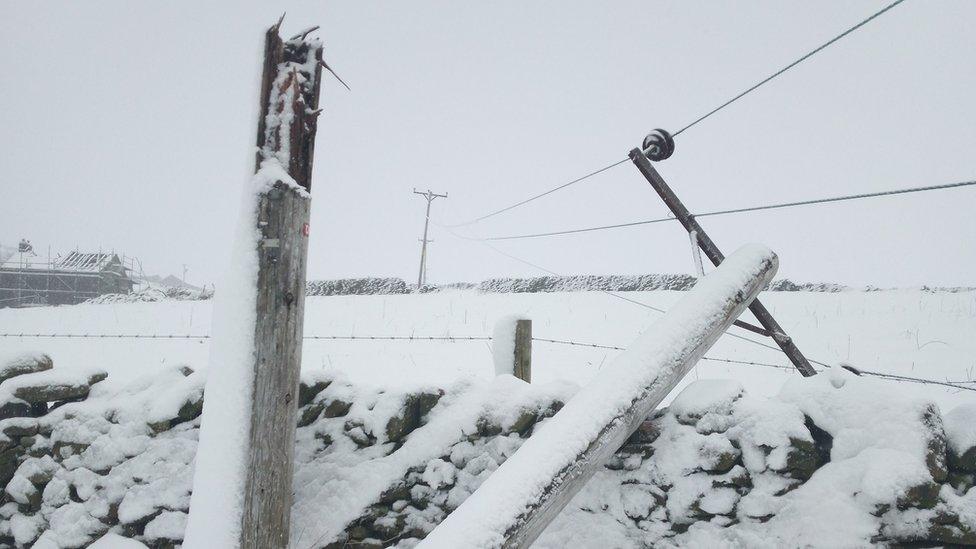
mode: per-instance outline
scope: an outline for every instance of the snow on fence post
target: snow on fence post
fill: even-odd
[[[498,320],[494,328],[492,338],[492,352],[496,375],[513,375],[526,382],[531,383],[532,320],[515,316],[507,316]]]
[[[301,360],[311,176],[322,63],[322,44],[305,32],[285,42],[278,36],[280,21],[266,32],[260,102],[255,173],[247,190],[229,274],[217,295],[211,354],[185,546],[216,548],[286,548],[289,540],[297,408]]]
[[[774,276],[778,265],[777,255],[763,246],[749,245],[740,249],[704,278],[658,321],[647,330],[533,435],[460,506],[432,531],[420,545],[435,548],[527,548],[571,499],[671,391]]]

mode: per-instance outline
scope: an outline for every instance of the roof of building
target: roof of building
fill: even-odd
[[[50,263],[39,256],[15,253],[0,264],[0,269],[9,270],[52,270],[64,272],[85,273],[100,273],[113,264],[121,266],[121,262],[115,253],[88,253],[73,251],[64,256],[56,258]]]
[[[100,272],[113,263],[120,263],[118,257],[112,253],[86,253],[74,251],[62,258],[59,258],[54,261],[54,269],[61,271],[86,272]]]

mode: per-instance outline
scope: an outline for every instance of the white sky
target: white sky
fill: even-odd
[[[651,128],[677,129],[888,2],[449,2],[343,3],[319,2],[3,2],[0,12],[0,242],[8,246],[27,236],[42,250],[113,248],[141,258],[148,272],[179,274],[186,262],[191,283],[212,283],[221,270],[251,156],[261,33],[287,9],[283,33],[321,24],[327,59],[352,88],[351,93],[328,79],[323,90],[314,179],[309,278],[373,275],[416,276],[424,204],[412,187],[451,194],[433,205],[435,218],[444,223],[468,220],[623,158]],[[976,2],[909,0],[872,23],[679,137],[675,155],[657,167],[693,212],[975,179]],[[781,254],[781,275],[801,280],[885,285],[976,284],[976,187],[702,220],[726,253],[749,240],[765,243]],[[688,238],[675,223],[583,235],[498,243],[499,248],[562,273],[691,272]],[[661,217],[667,210],[632,165],[624,166],[475,227],[483,235],[544,231]],[[434,227],[429,263],[430,281],[478,280],[491,276],[540,274],[473,242],[461,241]]]

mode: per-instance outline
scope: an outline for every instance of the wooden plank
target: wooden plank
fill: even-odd
[[[629,157],[641,173],[659,195],[688,233],[695,232],[701,250],[717,268],[723,261],[725,257],[698,222],[656,170],[640,149],[636,148],[629,152]],[[803,376],[807,377],[816,375],[816,371],[810,363],[760,301],[756,298],[749,308],[761,325]],[[754,331],[754,327],[747,327],[742,322],[735,322],[739,326]]]
[[[779,262],[774,253],[760,246],[748,246],[735,254],[702,280],[657,322],[624,351],[538,431],[420,544],[424,547],[479,548],[527,548],[571,499],[663,400],[774,276]]]
[[[240,548],[287,548],[292,502],[292,485],[298,392],[301,361],[312,165],[321,72],[322,45],[317,41],[301,39],[282,42],[276,25],[266,32],[265,56],[261,87],[261,113],[259,121],[257,171],[265,160],[276,159],[298,186],[279,180],[259,197],[256,226],[261,236],[258,248],[257,314],[254,332],[254,376],[243,512],[241,519]],[[269,114],[280,115],[291,123],[268,124]]]
[[[518,319],[515,324],[514,367],[513,375],[518,378],[528,383],[531,383],[531,365],[532,343],[532,323],[531,319]]]

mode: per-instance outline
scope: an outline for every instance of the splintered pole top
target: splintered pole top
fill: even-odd
[[[277,158],[296,183],[310,192],[314,149],[314,142],[319,112],[319,98],[322,68],[322,45],[320,41],[308,38],[314,27],[304,31],[292,39],[285,41],[279,35],[281,20],[266,31],[260,98],[261,112],[258,123],[255,171],[259,169],[262,162],[270,158]]]

